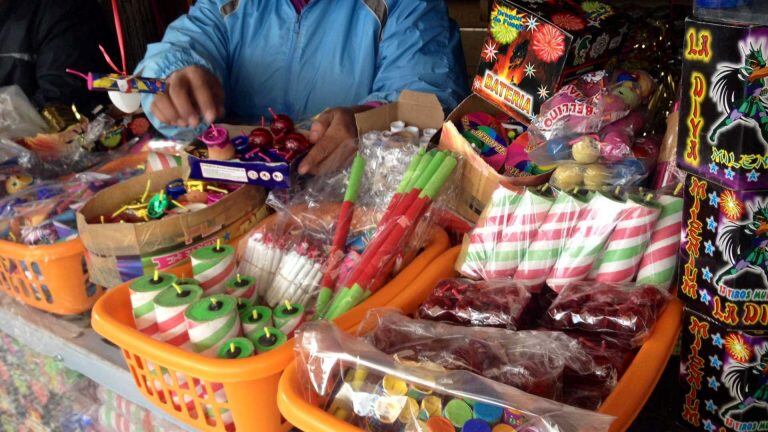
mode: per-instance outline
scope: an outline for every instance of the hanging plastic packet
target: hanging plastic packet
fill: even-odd
[[[612,421],[611,417],[575,408],[528,394],[465,370],[445,370],[428,363],[403,360],[380,351],[362,339],[344,333],[329,323],[321,322],[306,325],[297,340],[297,353],[300,379],[307,399],[317,401],[321,408],[335,416],[365,430],[411,431],[422,430],[488,430],[502,423],[517,430],[538,431],[606,430]]]
[[[420,306],[418,316],[422,319],[445,322],[461,325],[480,327],[498,327],[513,330],[517,330],[525,327],[527,323],[522,320],[531,296],[525,286],[515,283],[508,279],[498,279],[486,281],[474,281],[467,279],[456,278],[443,280],[437,284],[430,295]]]

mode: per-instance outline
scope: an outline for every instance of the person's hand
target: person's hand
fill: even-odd
[[[224,115],[224,94],[222,86],[217,77],[206,68],[198,66],[190,66],[176,71],[169,76],[167,80],[169,90],[167,94],[157,94],[154,99],[151,108],[152,113],[163,123],[179,127],[197,127],[202,116],[207,123],[212,123],[218,118]]]
[[[357,127],[354,115],[356,110],[349,108],[341,107],[326,110],[316,117],[311,126],[309,139],[313,146],[310,151],[299,166],[299,173],[303,175],[308,173],[317,174],[323,174],[343,167],[351,160],[356,150]]]

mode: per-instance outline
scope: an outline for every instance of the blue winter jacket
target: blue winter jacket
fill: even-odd
[[[372,101],[394,101],[403,88],[437,94],[445,109],[451,109],[466,95],[466,77],[457,28],[450,20],[443,0],[313,0],[298,15],[290,0],[198,0],[189,13],[171,24],[161,42],[150,45],[144,59],[137,68],[137,72],[148,77],[166,77],[176,70],[192,65],[206,66],[219,77],[225,89],[227,117],[252,122],[267,114],[269,107],[298,119],[308,118],[329,107],[358,105]],[[143,96],[142,103],[152,122],[167,136],[189,131],[163,125],[149,112],[153,96]]]

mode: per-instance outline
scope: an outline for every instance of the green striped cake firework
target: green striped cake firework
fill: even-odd
[[[493,239],[486,240],[476,237],[484,244],[469,243],[466,261],[462,268],[467,267],[469,261],[477,267],[471,273],[478,274],[482,279],[509,278],[514,275],[529,246],[545,219],[555,199],[538,192],[528,189],[520,196],[515,209],[511,211],[511,216],[503,213],[492,219],[487,219],[487,223],[497,225],[500,233]],[[469,238],[473,238],[474,231]]]
[[[185,312],[190,306],[201,298],[203,293],[201,287],[194,285],[174,285],[165,289],[155,297],[154,301],[158,330],[156,338],[171,345],[184,349],[188,349],[189,338],[185,316]]]
[[[655,203],[630,199],[627,203],[627,207],[620,213],[618,221],[605,246],[603,255],[597,266],[595,280],[602,282],[622,283],[633,280],[637,272],[638,266],[652,234],[654,226],[659,216],[660,208]]]
[[[161,273],[156,271],[151,275],[146,275],[136,279],[129,285],[130,298],[136,329],[149,336],[154,337],[158,334],[158,329],[154,301],[155,297],[167,288],[172,287],[176,280],[175,275],[167,273]]]
[[[258,296],[263,299],[266,295],[268,290],[272,285],[285,251],[285,246],[282,241],[282,237],[276,236],[271,233],[256,232],[249,237],[245,243],[244,252],[239,265],[239,273],[255,277],[258,291]]]
[[[238,273],[226,282],[225,290],[226,294],[230,295],[238,299],[242,299],[246,300],[252,304],[257,301],[258,295],[256,283],[256,278],[249,276],[242,276]]]
[[[241,314],[241,322],[245,336],[251,338],[265,327],[273,327],[273,312],[269,307],[263,306],[254,306],[247,311]]]
[[[193,251],[190,256],[192,265],[193,275],[203,289],[206,295],[219,294],[225,291],[226,282],[235,275],[236,267],[235,252],[234,248],[228,245],[221,245],[218,239],[216,245],[208,246]]]
[[[571,233],[578,223],[581,215],[587,205],[581,198],[564,192],[560,192],[554,202],[536,233],[514,275],[514,280],[529,286],[532,290],[536,291],[542,287],[564,248]]]
[[[299,304],[292,304],[286,300],[283,304],[278,305],[273,311],[272,318],[275,327],[285,334],[287,338],[291,338],[298,327],[304,322],[305,316],[305,310],[303,306]]]
[[[569,237],[565,246],[546,281],[547,285],[556,292],[560,292],[566,285],[586,279],[589,275],[595,262],[616,225],[619,214],[626,208],[626,203],[609,197],[601,193],[597,193],[593,196],[584,212],[580,215],[580,219]]]
[[[468,234],[463,253],[464,259],[459,269],[460,273],[468,277],[477,279],[484,278],[487,270],[486,266],[493,258],[493,247],[501,237],[503,229],[507,226],[523,196],[520,190],[514,190],[500,185],[493,193],[490,201],[481,215],[474,229]]]
[[[654,227],[649,244],[641,260],[637,277],[637,284],[650,284],[658,286],[663,289],[668,289],[672,283],[675,274],[681,238],[681,232],[683,213],[683,199],[679,197],[670,195],[663,195],[658,199],[662,207],[659,218]]]
[[[187,322],[190,342],[194,351],[207,357],[215,357],[220,347],[229,339],[239,336],[241,332],[240,321],[235,299],[231,296],[221,295],[214,295],[202,299],[192,304],[185,314]]]

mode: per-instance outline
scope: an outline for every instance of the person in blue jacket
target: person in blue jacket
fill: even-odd
[[[357,137],[354,113],[397,99],[401,90],[408,89],[436,94],[446,110],[452,109],[466,94],[466,77],[457,28],[449,18],[444,0],[198,0],[188,13],[169,25],[162,42],[151,44],[136,71],[143,76],[167,78],[170,87],[167,95],[143,95],[142,103],[152,122],[167,136],[199,131],[204,125],[224,116],[246,122],[256,122],[272,108],[296,119],[314,118],[309,137],[314,146],[299,168],[300,173],[328,171],[347,161],[354,149],[351,138]]]

